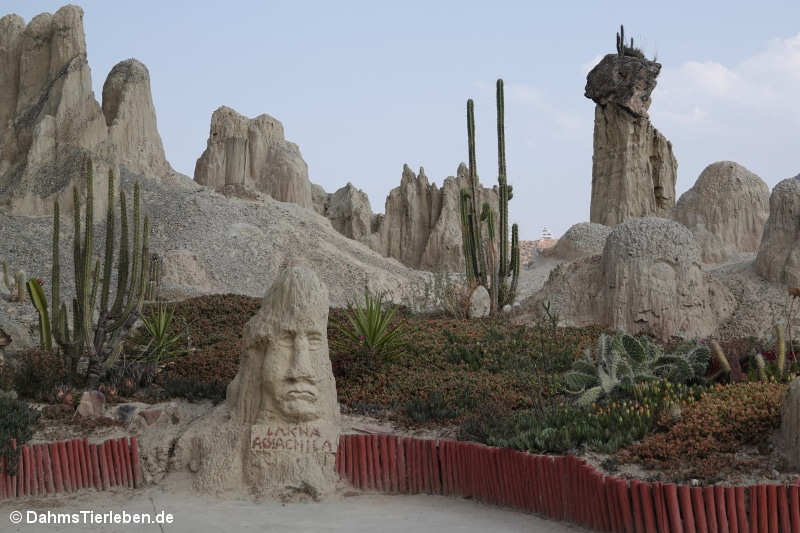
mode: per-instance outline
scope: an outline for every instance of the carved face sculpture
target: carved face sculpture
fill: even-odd
[[[295,421],[309,421],[320,417],[322,413],[319,407],[320,397],[320,385],[326,377],[322,374],[328,355],[326,336],[326,324],[304,324],[295,322],[280,324],[275,338],[268,346],[263,367],[263,389],[262,406],[271,405],[285,417]]]
[[[244,329],[244,353],[239,372],[229,388],[228,400],[236,406],[242,419],[250,423],[259,423],[276,418],[291,422],[306,422],[322,418],[335,418],[338,414],[338,406],[327,341],[328,301],[327,290],[312,271],[301,267],[292,267],[281,273],[264,298],[261,308]]]

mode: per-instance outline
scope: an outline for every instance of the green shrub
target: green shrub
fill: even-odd
[[[42,401],[52,401],[58,387],[69,381],[63,358],[50,351],[39,348],[33,348],[20,353],[18,357],[20,364],[14,375],[14,388],[21,397]]]
[[[227,383],[223,383],[219,381],[198,381],[191,379],[176,377],[168,377],[160,383],[170,397],[181,397],[193,402],[205,400],[212,400],[214,404],[218,403],[225,400],[226,396]]]
[[[458,410],[448,404],[440,391],[434,391],[424,396],[417,396],[413,397],[406,403],[405,408],[406,413],[409,419],[417,423],[423,423],[440,421],[455,418],[458,414]]]
[[[683,479],[693,477],[716,479],[722,468],[737,468],[737,452],[745,445],[764,442],[780,424],[780,408],[787,385],[773,382],[757,382],[753,383],[733,383],[725,386],[718,384],[682,408],[680,419],[671,424],[665,432],[654,433],[648,436],[640,443],[619,453],[620,460],[641,462],[645,467],[678,471]]]
[[[40,412],[32,408],[25,402],[6,395],[0,395],[0,457],[3,461],[9,474],[15,475],[16,473],[20,446],[27,442],[33,435],[33,425],[39,420]],[[11,443],[12,439],[16,440],[17,448],[13,449]]]
[[[652,430],[659,416],[674,408],[699,398],[704,388],[699,386],[674,385],[667,381],[662,380],[636,385],[632,389],[632,399],[619,401],[607,400],[589,405],[562,403],[551,403],[541,408],[522,410],[504,418],[488,410],[466,420],[459,429],[459,439],[474,440],[495,446],[508,447],[530,452],[564,452],[584,446],[592,450],[609,453],[640,440]]]
[[[156,364],[175,357],[186,350],[179,350],[182,338],[182,333],[174,333],[175,327],[173,322],[174,310],[160,301],[149,316],[142,316],[144,331],[147,342],[143,352],[139,359]]]

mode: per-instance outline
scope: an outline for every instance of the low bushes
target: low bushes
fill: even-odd
[[[25,402],[6,394],[0,394],[0,457],[6,466],[7,471],[13,476],[16,472],[19,447],[30,439],[33,434],[33,425],[38,421],[40,413],[32,408]],[[16,440],[17,448],[12,448],[12,440]]]
[[[767,439],[770,433],[780,425],[780,405],[787,385],[774,382],[747,382],[715,386],[704,393],[694,402],[683,406],[679,420],[671,423],[664,431],[647,435],[640,444],[632,446],[618,454],[619,460],[640,462],[648,468],[659,468],[678,473],[684,477],[716,478],[723,469],[737,466],[735,454],[742,446],[761,442]]]

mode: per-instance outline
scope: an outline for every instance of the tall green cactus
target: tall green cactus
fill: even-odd
[[[512,227],[511,249],[509,258],[508,235],[508,202],[513,196],[512,187],[507,182],[504,125],[504,99],[503,80],[498,78],[496,87],[497,91],[498,178],[499,215],[497,228],[495,224],[495,216],[488,203],[484,203],[478,217],[479,188],[475,159],[474,105],[471,99],[467,102],[467,122],[470,190],[462,189],[460,205],[462,237],[466,274],[468,284],[484,285],[490,293],[492,313],[512,302],[515,296],[519,278],[519,253],[518,230],[516,223]],[[481,228],[482,221],[487,224],[487,237],[484,243]],[[496,253],[495,242],[499,248],[499,254]]]
[[[74,215],[74,233],[73,251],[76,295],[72,302],[73,315],[71,332],[68,325],[67,306],[60,299],[60,275],[59,246],[60,224],[58,202],[54,205],[51,309],[53,337],[63,353],[69,370],[75,376],[78,361],[85,352],[89,358],[88,375],[90,387],[96,385],[103,368],[114,355],[119,353],[122,337],[130,328],[141,310],[148,272],[140,258],[148,256],[149,219],[145,217],[141,240],[139,227],[140,209],[139,183],[134,186],[134,233],[133,266],[129,269],[127,210],[124,192],[120,193],[121,228],[119,257],[117,265],[117,285],[115,302],[110,310],[108,305],[111,286],[111,275],[114,258],[115,225],[114,208],[114,178],[110,171],[108,178],[108,210],[106,221],[105,257],[102,273],[100,269],[100,261],[93,258],[93,223],[94,195],[92,161],[88,160],[85,168],[87,199],[83,236],[81,232],[80,201],[77,187],[73,187]],[[98,292],[101,283],[97,323],[94,321]]]

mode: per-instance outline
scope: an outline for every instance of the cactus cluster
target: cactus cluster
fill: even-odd
[[[113,175],[109,170],[108,183],[108,211],[106,220],[105,258],[102,272],[99,259],[93,259],[93,216],[94,198],[92,161],[87,159],[85,168],[86,188],[85,228],[82,235],[80,199],[77,187],[73,187],[74,215],[74,239],[73,250],[76,291],[72,303],[71,328],[66,305],[61,301],[60,286],[59,238],[60,230],[59,203],[55,201],[53,214],[52,287],[49,313],[45,294],[37,280],[28,281],[28,289],[40,318],[40,333],[43,347],[50,349],[53,339],[63,354],[68,371],[75,376],[78,362],[83,355],[88,355],[89,363],[87,370],[90,386],[95,386],[104,368],[114,363],[122,349],[122,339],[139,315],[148,284],[149,268],[144,264],[149,255],[148,248],[149,221],[147,216],[140,227],[140,194],[138,182],[134,188],[133,213],[133,243],[129,250],[127,206],[124,191],[120,191],[120,248],[117,260],[117,283],[113,303],[109,306],[115,243],[114,187]],[[96,310],[99,316],[95,324],[94,317]],[[98,285],[100,290],[98,307]]]
[[[644,58],[644,54],[638,49],[634,47],[634,39],[631,37],[629,46],[625,44],[624,26],[621,23],[620,30],[616,35],[616,47],[617,53],[620,58],[624,56],[633,56],[641,58]]]
[[[474,102],[470,98],[467,103],[467,125],[470,189],[462,189],[460,200],[462,243],[465,261],[466,277],[469,285],[484,285],[491,295],[491,313],[513,301],[516,293],[520,269],[518,231],[517,223],[512,225],[511,249],[509,258],[508,227],[508,201],[513,197],[512,186],[507,184],[504,129],[504,110],[503,79],[497,79],[497,86],[498,186],[499,203],[498,225],[495,224],[495,214],[486,202],[479,210],[479,186],[476,166],[475,147]],[[482,223],[486,223],[487,235],[485,240],[482,234]]]
[[[13,274],[14,282],[10,281],[8,265],[7,265],[6,261],[2,261],[3,281],[7,291],[9,292],[11,301],[20,302],[25,302],[25,280],[26,274],[21,269]]]

